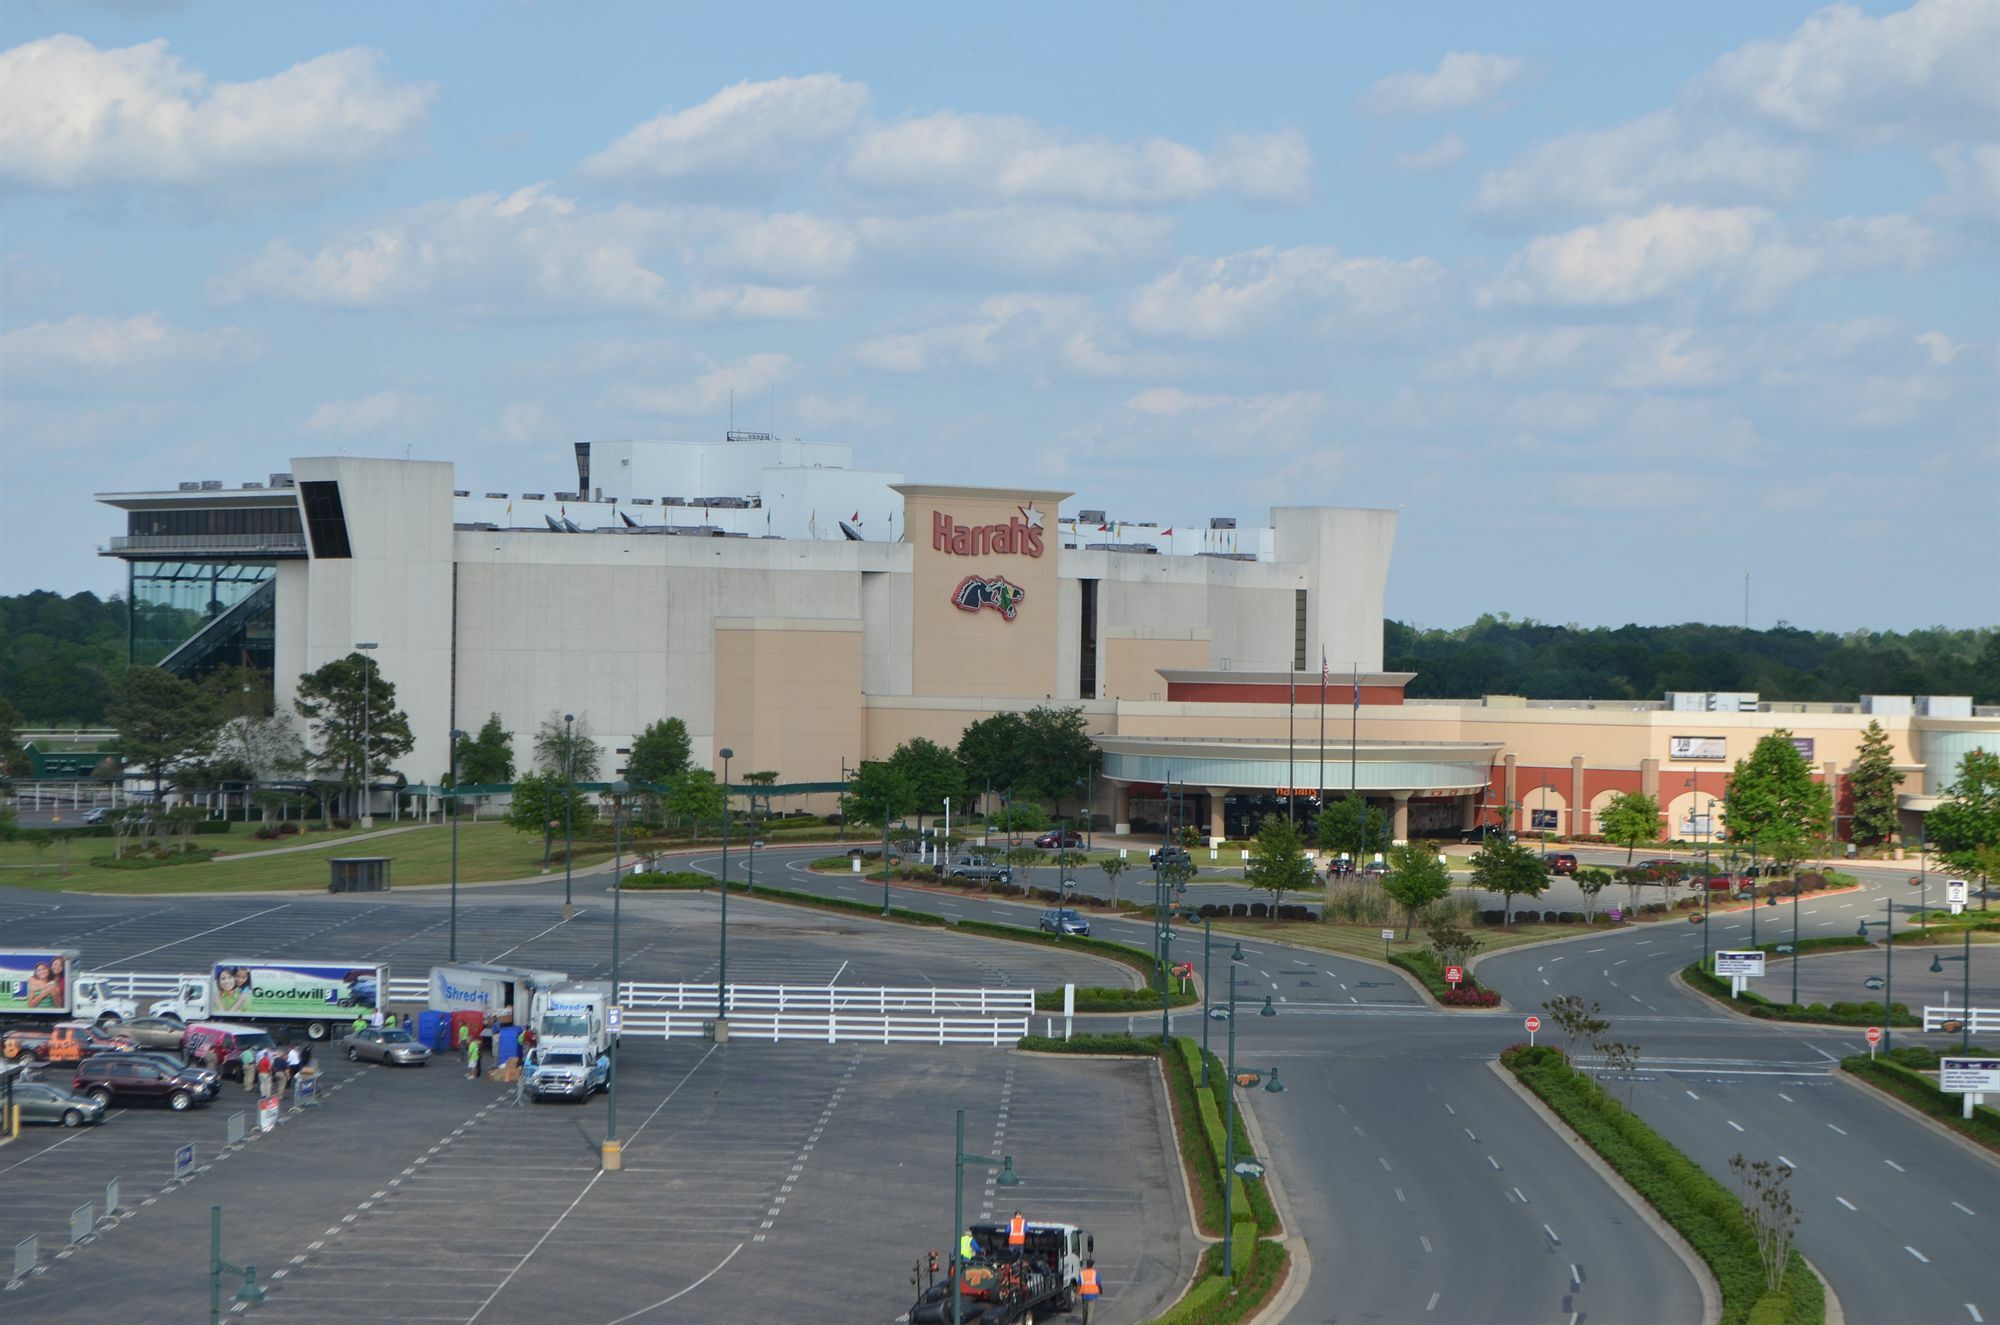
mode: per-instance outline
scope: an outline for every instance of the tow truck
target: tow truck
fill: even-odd
[[[1078,1285],[1083,1262],[1094,1254],[1094,1237],[1074,1225],[1029,1222],[1025,1230],[1025,1245],[1018,1255],[1007,1250],[1007,1223],[974,1223],[969,1229],[982,1252],[965,1266],[959,1309],[960,1325],[1029,1325],[1081,1309],[1083,1325],[1089,1325],[1090,1303],[1079,1296]],[[957,1259],[940,1275],[937,1254],[931,1253],[926,1273],[912,1275],[920,1291],[906,1318],[911,1325],[953,1325],[953,1276],[957,1271]]]

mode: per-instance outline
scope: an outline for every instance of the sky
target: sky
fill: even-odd
[[[451,460],[469,490],[556,490],[574,482],[570,442],[614,438],[718,439],[734,425],[854,446],[857,464],[932,482],[1061,487],[1116,519],[1261,524],[1274,503],[1400,508],[1387,611],[1400,621],[1452,627],[1489,611],[1577,624],[1742,622],[1748,574],[1750,622],[1840,630],[2000,623],[2000,4],[1104,6],[12,3],[0,7],[0,592],[121,588],[122,565],[95,552],[121,525],[92,492],[264,478],[296,456],[341,453]]]

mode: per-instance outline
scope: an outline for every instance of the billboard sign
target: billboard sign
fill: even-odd
[[[1718,977],[1763,977],[1765,973],[1765,953],[1756,950],[1730,951],[1717,950],[1714,955],[1715,973]]]
[[[69,963],[75,954],[67,950],[0,950],[0,1013],[38,1012],[59,1013],[68,1010]]]
[[[1672,736],[1670,740],[1670,758],[1675,760],[1692,761],[1722,761],[1726,759],[1726,739],[1721,737],[1693,736]]]
[[[1963,911],[1968,901],[1969,890],[1967,881],[1962,879],[1950,879],[1946,885],[1946,899],[1951,913],[1955,915]]]
[[[333,1010],[368,1010],[376,1007],[380,984],[379,968],[321,964],[259,964],[215,963],[211,969],[212,1016],[307,1014]]]
[[[1805,762],[1809,764],[1813,762],[1815,753],[1815,737],[1790,737],[1790,742]]]
[[[1548,830],[1553,831],[1558,829],[1558,823],[1559,811],[1546,809],[1532,809],[1531,814],[1531,830]]]
[[[2000,1093],[2000,1059],[1941,1058],[1939,1066],[1939,1087],[1942,1092],[1979,1094]]]
[[[975,556],[1015,554],[1039,559],[1044,553],[1044,514],[1031,504],[1017,508],[1021,514],[1002,523],[979,525],[960,524],[950,515],[936,510],[932,511],[933,549],[950,555]]]

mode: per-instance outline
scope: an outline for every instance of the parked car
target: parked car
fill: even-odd
[[[81,821],[83,825],[92,826],[102,824],[107,816],[108,811],[107,807],[94,807],[83,814]]]
[[[1688,869],[1686,862],[1671,858],[1650,858],[1635,862],[1631,868],[1643,872],[1649,880],[1657,881],[1667,878],[1683,879],[1687,877]]]
[[[262,1027],[226,1022],[205,1022],[189,1025],[183,1043],[183,1053],[189,1062],[200,1062],[206,1050],[214,1049],[222,1076],[242,1080],[244,1070],[243,1061],[246,1054],[253,1059],[261,1051],[278,1047],[270,1034]]]
[[[0,1044],[0,1055],[8,1059],[27,1057],[58,1063],[76,1062],[91,1054],[129,1051],[138,1047],[134,1041],[101,1029],[97,1023],[79,1020],[62,1021],[47,1029],[18,1027],[8,1032]]]
[[[184,1062],[178,1055],[164,1051],[137,1050],[120,1056],[125,1059],[149,1061],[176,1073],[182,1074],[199,1085],[203,1098],[212,1099],[219,1092],[221,1081],[220,1073],[200,1066]]]
[[[1463,831],[1460,838],[1462,844],[1482,845],[1490,838],[1496,838],[1507,841],[1514,841],[1514,834],[1497,825],[1481,824],[1471,829]]]
[[[415,1039],[408,1031],[370,1028],[347,1036],[340,1042],[349,1061],[366,1061],[394,1065],[423,1066],[430,1060],[431,1050]]]
[[[1089,936],[1090,931],[1088,920],[1080,913],[1074,910],[1064,908],[1046,910],[1041,913],[1038,923],[1040,929],[1051,933]]]
[[[1045,849],[1080,848],[1084,843],[1083,835],[1073,830],[1059,830],[1040,835],[1033,841],[1036,847]]]
[[[122,1019],[110,1024],[109,1028],[117,1035],[132,1040],[142,1049],[158,1049],[177,1052],[181,1049],[187,1029],[186,1023],[179,1017],[169,1014]]]
[[[1578,859],[1573,853],[1563,852],[1546,852],[1541,856],[1548,874],[1574,876],[1578,868]]]
[[[185,1068],[175,1072],[156,1062],[130,1055],[102,1055],[79,1062],[72,1084],[73,1090],[86,1095],[107,1107],[114,1101],[159,1100],[178,1113],[207,1100],[201,1081]]]
[[[1012,867],[973,855],[965,855],[957,858],[944,868],[943,872],[946,877],[986,880],[1002,883],[1012,883]]]
[[[23,1123],[49,1123],[71,1128],[101,1121],[107,1108],[95,1099],[76,1093],[57,1083],[38,1081],[19,1081],[13,1087],[13,1097]]]

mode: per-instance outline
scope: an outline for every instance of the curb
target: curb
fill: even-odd
[[[1841,1032],[1856,1032],[1866,1028],[1840,1023],[1821,1023],[1780,1018],[1766,1018],[1739,1011],[1724,1000],[1691,985],[1686,981],[1681,970],[1677,969],[1671,975],[1671,983],[1730,1017],[1768,1027],[1797,1027],[1818,1031]],[[1898,1026],[1893,1029],[1920,1034],[1944,1032],[1924,1032],[1921,1026]]]
[[[1913,1107],[1894,1095],[1871,1082],[1848,1071],[1836,1063],[1831,1076],[1863,1091],[1871,1097],[1883,1100],[1900,1112],[1921,1123],[1935,1134],[1951,1142],[1969,1154],[2000,1169],[2000,1154],[1981,1145],[1948,1126],[1940,1120]]]
[[[1711,1270],[1684,1237],[1619,1175],[1616,1170],[1567,1125],[1542,1100],[1518,1081],[1497,1059],[1488,1060],[1488,1067],[1520,1099],[1633,1209],[1640,1219],[1672,1249],[1696,1280],[1703,1302],[1703,1325],[1717,1325],[1722,1317],[1722,1301],[1719,1286]]]

